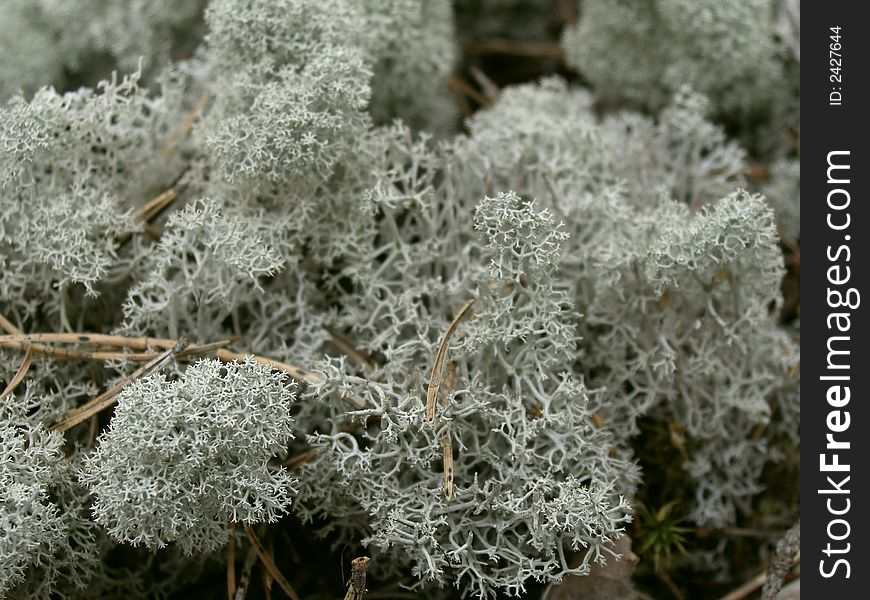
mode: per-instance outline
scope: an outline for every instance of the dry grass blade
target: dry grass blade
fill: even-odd
[[[363,556],[354,559],[351,563],[351,576],[347,583],[347,592],[344,600],[363,600],[366,593],[366,572],[370,562],[370,558]]]
[[[80,407],[70,412],[62,422],[49,428],[50,430],[62,432],[86,420],[90,417],[113,405],[116,401],[117,396],[123,389],[127,385],[134,380],[161,368],[174,359],[175,355],[182,351],[187,345],[183,342],[179,342],[176,346],[162,353],[108,390],[90,400]]]
[[[429,423],[433,423],[435,419],[436,404],[444,373],[450,339],[457,328],[460,322],[474,303],[475,299],[470,299],[463,306],[456,315],[443,336],[439,344],[432,372],[431,373],[428,384],[426,404],[426,419]]]
[[[255,550],[262,564],[287,595],[294,600],[299,600],[299,596],[280,571],[272,559],[266,551],[261,542],[250,526],[246,526],[246,533],[248,538]]]
[[[16,388],[24,379],[31,365],[33,352],[32,347],[28,346],[25,356],[17,372],[9,382],[4,390],[0,395],[0,402],[13,392]]]

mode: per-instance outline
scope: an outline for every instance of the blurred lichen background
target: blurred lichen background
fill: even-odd
[[[800,315],[799,114],[800,16],[795,0],[0,0],[0,389],[0,599],[383,598],[715,599],[757,579],[741,598],[757,598],[777,542],[798,519]]]

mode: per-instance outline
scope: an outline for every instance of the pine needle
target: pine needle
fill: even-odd
[[[293,600],[299,600],[299,596],[280,571],[275,563],[266,551],[259,539],[250,526],[246,526],[246,533],[262,564],[267,569],[269,573],[287,595]]]
[[[450,339],[457,328],[460,322],[476,300],[472,298],[463,305],[456,315],[443,336],[439,344],[432,372],[431,373],[428,384],[426,404],[426,419],[430,424],[434,422],[435,418],[436,404],[439,394],[444,373]]]
[[[175,347],[165,351],[108,390],[96,396],[81,406],[69,412],[66,418],[59,423],[49,428],[49,430],[62,432],[85,421],[92,416],[115,404],[118,395],[131,382],[154,371],[162,368],[168,363],[174,359],[175,355],[184,350],[187,344],[181,340]]]
[[[33,352],[32,347],[28,346],[24,358],[17,372],[9,382],[4,390],[0,395],[0,402],[13,392],[16,388],[24,379],[31,365]]]
[[[235,560],[235,535],[236,523],[230,519],[229,524],[229,535],[227,543],[226,565],[227,585],[227,596],[228,600],[234,600],[236,593]]]

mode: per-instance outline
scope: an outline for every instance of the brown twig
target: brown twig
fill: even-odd
[[[107,361],[142,362],[147,362],[159,356],[159,352],[148,352],[136,353],[112,351],[90,351],[52,347],[39,344],[33,344],[33,352],[60,360],[91,360],[100,362]],[[177,356],[177,360],[186,360],[193,356],[198,356],[233,343],[234,339],[229,339],[203,345],[191,345]],[[26,346],[28,342],[10,342],[0,342],[0,347],[21,348]],[[0,336],[1,337],[13,337],[11,336]]]
[[[293,600],[299,600],[299,596],[280,571],[275,563],[266,551],[261,542],[250,526],[246,526],[246,533],[261,562],[285,593]]]
[[[369,557],[364,556],[356,558],[351,561],[351,576],[347,583],[347,592],[344,600],[363,600],[366,593],[366,571],[371,561]]]
[[[167,189],[150,200],[132,211],[131,216],[133,220],[141,223],[142,231],[154,240],[159,239],[159,232],[151,226],[150,222],[171,205],[176,198],[186,189],[188,183],[183,183],[182,180],[190,167],[186,167],[176,178]],[[118,248],[122,247],[132,238],[132,233],[128,232],[118,237],[117,242]]]
[[[426,419],[429,423],[433,423],[435,419],[436,403],[444,373],[450,339],[457,328],[460,322],[476,300],[472,298],[463,305],[456,315],[443,336],[439,344],[435,360],[428,384],[426,403]]]

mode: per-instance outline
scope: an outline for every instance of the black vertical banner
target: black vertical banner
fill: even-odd
[[[868,390],[870,378],[870,333],[867,326],[870,297],[867,281],[870,214],[868,203],[870,132],[865,116],[870,107],[867,81],[870,58],[865,2],[827,1],[801,2],[802,20],[808,27],[801,37],[801,91],[801,384],[801,586],[806,598],[862,599],[870,597],[870,532],[868,528],[870,477],[867,467],[870,451],[870,416]]]

